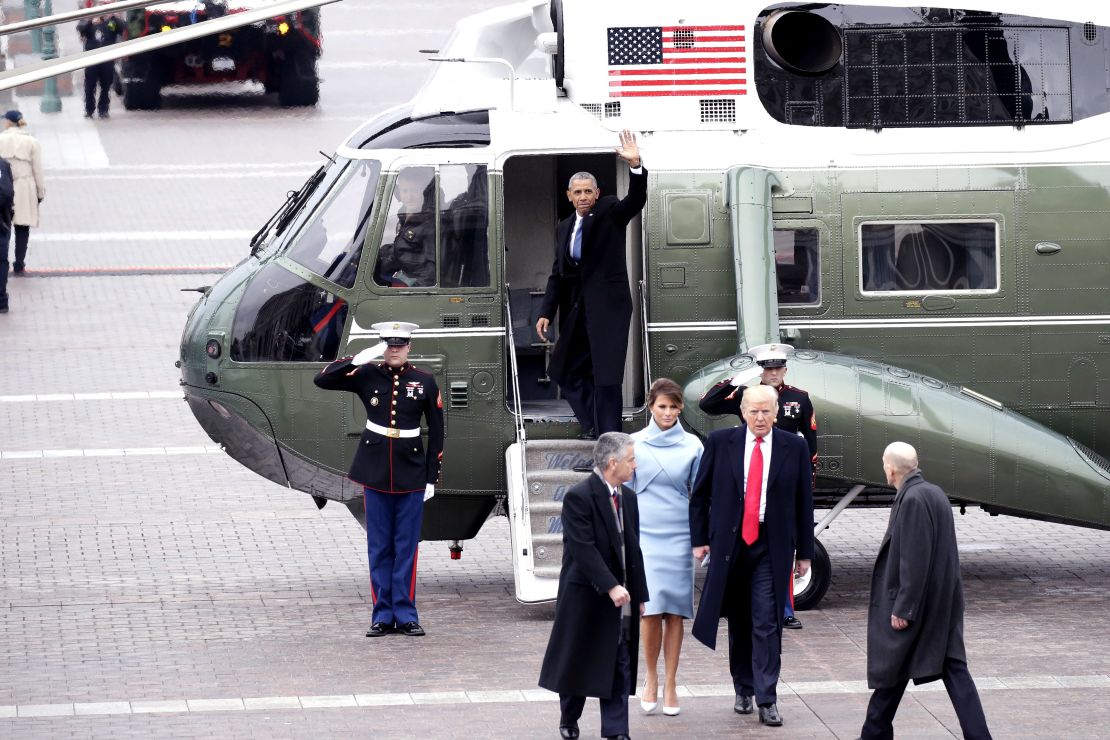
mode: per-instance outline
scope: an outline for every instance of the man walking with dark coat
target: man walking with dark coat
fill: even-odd
[[[638,508],[634,492],[623,484],[632,479],[636,466],[632,437],[617,432],[602,434],[594,448],[595,469],[586,480],[568,489],[562,506],[563,554],[555,617],[538,684],[560,694],[560,736],[568,740],[579,737],[578,721],[587,697],[600,697],[601,731],[605,737],[628,738],[628,698],[636,682],[639,624],[644,602],[649,598],[640,546]]]
[[[728,617],[730,670],[735,690],[734,712],[749,715],[758,703],[760,723],[778,727],[784,723],[777,707],[777,686],[781,664],[782,623],[791,569],[800,577],[808,572],[814,552],[811,466],[808,446],[800,436],[774,428],[779,396],[771,386],[759,385],[745,391],[740,407],[745,426],[715,431],[708,438],[691,495],[689,513],[694,558],[701,560],[710,556],[708,572],[692,630],[693,637],[715,650],[719,619]]]
[[[571,176],[566,195],[577,212],[559,223],[556,230],[555,256],[536,326],[537,335],[544,341],[553,318],[559,314],[559,335],[549,363],[549,374],[556,379],[579,422],[583,438],[593,438],[596,434],[621,430],[622,387],[632,306],[628,282],[626,252],[626,226],[644,207],[647,197],[647,172],[642,164],[635,135],[626,130],[620,134],[621,145],[615,151],[631,168],[628,195],[622,200],[612,196],[601,197],[595,176],[582,171]]]
[[[868,622],[868,686],[874,690],[860,736],[865,739],[894,738],[892,721],[909,680],[919,683],[942,679],[951,700],[965,739],[991,738],[973,679],[968,672],[963,637],[964,600],[951,503],[940,488],[925,481],[919,469],[916,451],[907,443],[893,442],[883,453],[883,467],[888,483],[898,488],[873,572]]]

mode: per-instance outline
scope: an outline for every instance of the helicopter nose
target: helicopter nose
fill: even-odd
[[[278,484],[288,487],[289,481],[280,451],[274,439],[260,433],[257,429],[271,429],[270,422],[263,411],[252,402],[240,396],[224,393],[216,393],[185,387],[185,395],[190,409],[201,426],[211,439],[222,446],[227,454],[249,469]]]

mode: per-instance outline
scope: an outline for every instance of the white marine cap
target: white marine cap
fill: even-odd
[[[380,338],[387,344],[394,346],[409,344],[413,332],[419,328],[418,324],[408,322],[382,321],[372,324],[371,328],[379,333]]]
[[[774,368],[786,366],[787,361],[793,353],[794,349],[791,345],[779,343],[769,343],[750,348],[746,354],[752,356],[756,363],[765,368]]]

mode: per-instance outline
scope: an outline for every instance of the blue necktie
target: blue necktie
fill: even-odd
[[[570,258],[576,263],[580,261],[581,257],[581,232],[582,218],[577,218],[576,222],[570,248]]]

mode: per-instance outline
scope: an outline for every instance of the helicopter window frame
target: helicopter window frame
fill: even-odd
[[[369,237],[376,240],[372,255],[373,269],[366,269],[363,283],[378,295],[399,295],[461,293],[487,293],[495,289],[494,265],[490,249],[494,241],[491,232],[493,225],[490,214],[494,210],[488,181],[493,170],[489,162],[478,160],[427,161],[422,158],[393,163],[389,172],[383,172],[381,177],[382,189],[378,203],[389,203],[388,208],[379,208],[379,226]],[[394,242],[389,238],[391,228],[396,229],[401,204],[395,196],[403,171],[429,169],[433,171],[434,193],[426,194],[424,208],[434,211],[435,231],[435,283],[431,285],[408,285],[384,282],[387,276],[380,273],[382,250]],[[484,225],[480,232],[484,242],[484,269],[477,273],[485,275],[485,281],[480,284],[457,285],[445,284],[443,272],[446,265],[453,261],[448,256],[445,243],[450,233],[448,223],[459,198],[471,190],[444,189],[443,174],[446,168],[476,170],[467,174],[474,186],[474,176],[480,172],[481,197]],[[427,199],[429,195],[434,195],[434,204]]]
[[[791,219],[787,221],[775,220],[772,227],[773,248],[776,267],[776,300],[780,309],[810,309],[819,308],[823,303],[823,290],[824,286],[822,256],[822,246],[827,244],[828,236],[826,227],[821,221]],[[779,271],[780,266],[796,266],[796,261],[788,263],[780,260],[779,245],[777,236],[780,232],[784,234],[796,234],[800,232],[810,232],[813,242],[808,248],[804,246],[807,262],[806,279],[797,285],[799,291],[797,295],[803,295],[800,291],[801,287],[814,288],[809,300],[801,301],[789,300],[784,302],[783,281]],[[798,241],[796,235],[793,245],[795,252],[795,261],[797,256]]]
[[[280,255],[318,277],[346,291],[354,289],[357,281],[356,271],[369,236],[373,230],[373,217],[375,206],[381,195],[384,167],[380,159],[372,158],[347,159],[319,200],[310,208],[305,208],[293,234],[282,248]],[[356,195],[361,198],[357,211],[361,214],[357,219],[354,232],[346,247],[334,256],[349,255],[359,255],[359,259],[344,260],[341,270],[328,270],[329,275],[321,272],[316,264],[306,264],[296,250],[309,235],[309,231],[330,213],[333,206],[346,195],[353,194],[348,187],[360,173],[364,173],[368,180],[366,187]],[[317,254],[322,254],[329,248],[330,240],[325,239],[323,247]],[[341,280],[345,275],[349,275],[349,280]],[[346,269],[353,262],[354,269]]]
[[[897,219],[860,219],[856,224],[857,289],[862,297],[903,297],[907,295],[946,295],[989,296],[1002,294],[1001,251],[1002,221],[997,218],[901,218]],[[893,226],[894,230],[890,244],[893,258],[901,243],[909,234],[898,236],[897,227],[921,227],[932,226],[955,227],[962,225],[987,225],[993,226],[994,236],[992,245],[993,255],[984,261],[983,267],[993,266],[993,273],[984,269],[984,278],[993,275],[994,286],[986,288],[915,288],[911,287],[878,289],[864,287],[869,260],[865,252],[864,228],[871,227]],[[967,241],[955,245],[963,248],[966,255],[969,246]],[[967,279],[967,262],[965,257],[965,270],[959,279]],[[944,241],[943,246],[950,249],[952,244]],[[896,272],[898,267],[891,265]]]

